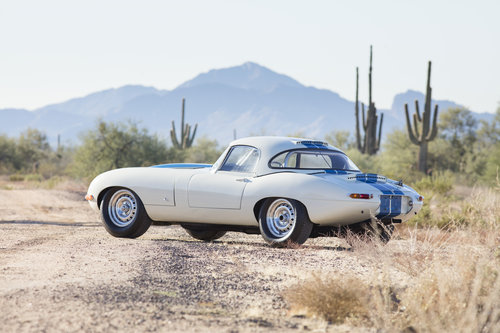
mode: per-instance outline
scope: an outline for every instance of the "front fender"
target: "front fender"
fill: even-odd
[[[175,178],[171,170],[158,168],[125,168],[121,169],[117,169],[106,172],[99,175],[90,183],[87,194],[92,195],[93,199],[89,201],[93,209],[99,210],[99,200],[102,196],[105,190],[114,187],[125,187],[135,192],[139,197],[144,205],[156,205],[175,206],[174,189]]]

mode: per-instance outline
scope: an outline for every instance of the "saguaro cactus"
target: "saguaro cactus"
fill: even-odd
[[[428,71],[426,93],[424,111],[422,117],[419,111],[419,105],[418,100],[415,100],[415,106],[416,110],[413,116],[413,130],[412,127],[410,117],[409,118],[408,104],[405,104],[406,121],[409,137],[412,143],[419,146],[418,170],[427,174],[427,160],[428,142],[433,140],[436,137],[438,128],[437,126],[438,106],[436,104],[433,116],[432,126],[430,126],[431,114],[431,101],[432,89],[430,85],[431,67],[431,60],[428,63]]]
[[[181,126],[181,130],[180,143],[177,137],[175,127],[175,123],[176,122],[172,121],[172,128],[170,132],[172,143],[175,148],[180,149],[185,149],[191,147],[196,133],[197,127],[196,123],[192,135],[191,134],[191,125],[185,123],[185,97],[182,100],[182,107]]]
[[[355,106],[356,128],[356,136],[358,151],[371,155],[375,154],[379,150],[381,138],[383,119],[383,114],[381,114],[378,132],[378,139],[377,136],[377,130],[378,116],[375,104],[372,100],[372,46],[370,46],[370,56],[369,79],[369,103],[367,112],[365,118],[365,108],[364,103],[361,103],[362,109],[362,127],[364,131],[363,140],[361,137],[359,125],[359,102],[358,98],[359,82],[359,72],[357,67],[356,70],[356,97]]]

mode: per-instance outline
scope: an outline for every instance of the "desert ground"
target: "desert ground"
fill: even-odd
[[[357,251],[352,249],[345,240],[333,237],[310,239],[303,246],[293,249],[277,249],[269,247],[259,235],[248,235],[230,232],[219,240],[207,243],[192,239],[180,226],[152,226],[146,234],[138,239],[120,239],[110,236],[102,227],[99,216],[91,210],[84,198],[86,188],[82,185],[60,185],[55,189],[32,188],[3,181],[0,185],[0,311],[1,332],[111,331],[228,332],[299,331],[324,332],[368,332],[377,330],[363,325],[350,326],[345,323],[336,324],[314,316],[310,316],[290,306],[284,295],[294,292],[294,286],[318,275],[337,278],[346,272],[359,277],[383,274],[390,276],[393,284],[403,286],[410,275],[409,270],[389,267],[372,256],[363,255],[367,250]],[[396,236],[383,250],[395,256],[413,245],[412,240]]]
[[[218,241],[207,243],[194,240],[180,227],[152,226],[144,236],[134,240],[113,238],[105,231],[97,214],[92,211],[84,199],[85,187],[54,190],[12,187],[0,190],[0,299],[2,331],[9,332],[52,331],[216,331],[220,332],[324,330],[329,331],[333,328],[324,320],[291,314],[282,296],[284,291],[296,282],[320,270],[324,272],[350,270],[363,274],[369,264],[357,261],[344,241],[336,238],[312,239],[299,249],[276,249],[268,247],[259,235],[247,235],[240,233],[228,233]],[[351,329],[337,325],[334,331]]]

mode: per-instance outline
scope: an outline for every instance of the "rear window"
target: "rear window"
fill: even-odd
[[[272,168],[295,169],[327,169],[351,171],[360,171],[358,167],[343,153],[336,151],[322,149],[318,150],[314,149],[302,149],[298,150],[293,150],[284,152],[272,158],[268,165]]]

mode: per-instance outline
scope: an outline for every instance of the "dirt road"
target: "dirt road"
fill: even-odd
[[[318,272],[325,274],[347,270],[359,274],[368,273],[370,264],[357,258],[344,241],[336,238],[311,239],[300,249],[274,249],[267,246],[260,236],[229,233],[218,241],[206,243],[192,239],[179,227],[154,226],[141,238],[134,240],[112,238],[101,225],[98,216],[92,212],[83,198],[84,191],[11,189],[0,191],[0,330],[5,332],[56,331],[196,331],[238,332],[255,331],[351,331],[350,327],[334,326],[318,319],[310,319],[290,312],[282,295],[293,284]]]

